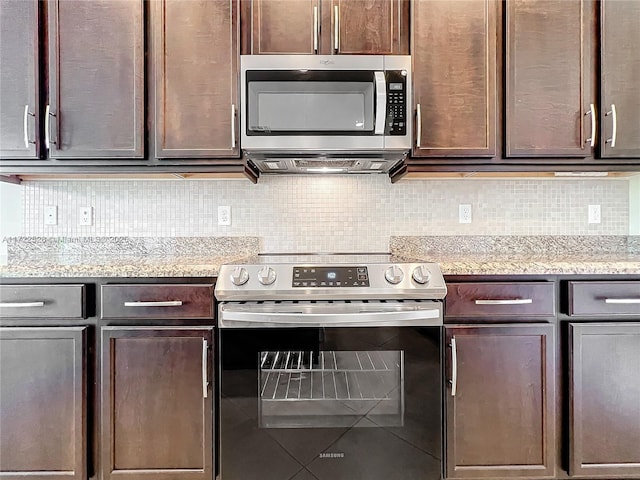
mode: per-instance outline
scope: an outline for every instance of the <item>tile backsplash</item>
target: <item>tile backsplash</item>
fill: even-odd
[[[628,235],[630,222],[630,198],[629,179],[613,179],[405,180],[392,185],[388,177],[382,175],[336,176],[263,176],[256,186],[245,180],[191,180],[41,181],[25,182],[22,189],[23,235],[43,237],[127,237],[261,236],[264,252],[388,251],[390,235]],[[217,207],[221,205],[231,205],[231,226],[218,226]],[[44,225],[44,208],[47,204],[58,206],[58,223],[54,226]],[[458,224],[458,204],[470,204],[472,208],[472,224]],[[601,204],[602,224],[589,224],[587,211],[590,204]],[[80,226],[79,209],[88,206],[93,207],[93,226]]]

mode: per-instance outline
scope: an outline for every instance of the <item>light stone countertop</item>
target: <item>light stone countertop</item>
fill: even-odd
[[[70,255],[59,255],[54,257],[40,258],[35,259],[31,257],[26,262],[5,264],[0,265],[0,280],[8,278],[88,278],[111,277],[131,278],[162,277],[216,277],[220,266],[226,263],[242,263],[254,257],[245,255],[207,256],[178,256],[164,255],[160,256],[120,255],[113,254],[100,256]]]
[[[443,257],[426,259],[438,262],[444,275],[568,275],[573,274],[640,275],[640,255],[623,255],[595,255],[590,257],[586,255],[558,258],[548,257],[491,255]]]
[[[3,240],[7,243],[9,257],[0,258],[0,281],[9,278],[88,278],[111,277],[129,278],[162,277],[216,277],[222,264],[254,263],[261,249],[260,237],[166,237],[158,238],[111,237],[82,238],[14,237]],[[389,244],[393,262],[414,261],[437,262],[445,275],[640,275],[640,236],[391,236]]]
[[[0,266],[0,279],[15,278],[87,278],[110,277],[133,278],[156,277],[216,277],[221,265],[231,263],[252,263],[256,257],[249,255],[191,256],[187,255],[111,255],[61,255],[38,258],[31,257],[23,262]],[[427,261],[439,263],[444,275],[554,275],[577,274],[626,275],[640,275],[640,254],[608,254],[565,256],[556,258],[547,256],[531,255],[480,254],[476,255],[465,254],[453,255],[449,253],[441,255],[435,254],[417,255],[409,257],[395,256],[393,261]]]

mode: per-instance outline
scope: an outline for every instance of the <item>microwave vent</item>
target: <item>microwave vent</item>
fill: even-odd
[[[305,169],[306,168],[355,168],[358,164],[358,160],[346,159],[296,159],[294,161],[296,167]]]

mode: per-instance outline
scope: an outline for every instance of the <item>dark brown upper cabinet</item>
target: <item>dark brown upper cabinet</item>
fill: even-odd
[[[253,0],[245,3],[244,15],[251,21],[243,20],[243,26],[251,31],[246,41],[249,47],[243,49],[243,53],[266,54],[407,54],[409,33],[408,24],[408,0]]]
[[[0,84],[0,158],[38,158],[40,152],[39,129],[40,119],[39,98],[38,43],[39,34],[38,27],[39,2],[35,0],[3,0],[0,4],[0,70],[2,77]]]
[[[570,404],[569,427],[569,473],[573,476],[593,478],[640,478],[640,363],[640,323],[610,323],[584,324],[571,323],[569,329],[569,400]]]
[[[51,158],[108,158],[115,157],[142,158],[144,154],[144,20],[142,0],[94,0],[90,1],[55,0],[48,2],[49,62],[49,100],[44,113],[45,144]]]
[[[496,76],[497,3],[493,0],[422,0],[412,2],[412,52],[414,87],[414,109],[416,117],[416,139],[412,154],[417,157],[446,156],[494,156],[496,152]]]
[[[237,76],[239,56],[238,0],[212,0],[204,2],[177,0],[158,0],[150,3],[153,38],[153,68],[155,125],[155,156],[159,158],[230,157],[239,156],[237,123],[238,99],[238,87]]]
[[[408,25],[406,25],[406,12],[407,2],[400,0],[332,0],[331,4],[332,14],[332,52],[339,54],[383,54],[387,55],[408,53]]]
[[[446,342],[448,346],[446,366],[449,383],[446,392],[446,477],[450,479],[479,478],[554,478],[556,465],[555,362],[554,325],[501,325],[446,327]]]
[[[508,0],[506,4],[505,53],[505,157],[583,157],[591,155],[596,133],[591,130],[591,118],[598,114],[589,107],[594,103],[591,93],[592,74],[591,63],[591,25],[593,21],[593,9],[591,0]]]
[[[214,476],[214,391],[212,375],[214,371],[211,352],[213,328],[129,327],[102,327],[101,423],[102,479],[109,480],[114,478],[137,480],[150,477],[156,480],[211,480]]]
[[[244,22],[245,27],[250,30],[250,49],[244,53],[261,54],[310,54],[319,53],[320,16],[320,0],[301,0],[297,1],[285,0],[254,0],[249,2],[245,1],[243,5],[249,8],[245,11],[246,15],[250,16],[250,20]]]
[[[599,116],[601,128],[600,136],[601,156],[605,158],[616,157],[640,157],[640,16],[640,3],[636,0],[604,0],[600,3],[601,13],[601,93],[602,103]]]
[[[0,477],[7,480],[64,478],[71,480],[87,480],[87,433],[86,364],[85,327],[25,328],[0,328]]]

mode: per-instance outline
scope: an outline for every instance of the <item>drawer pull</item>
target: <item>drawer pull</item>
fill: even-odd
[[[640,298],[606,298],[604,303],[611,304],[640,304]]]
[[[475,305],[515,305],[532,304],[534,300],[530,299],[488,299],[486,300],[475,300]]]
[[[0,308],[25,308],[40,307],[44,307],[45,303],[44,301],[38,301],[34,302],[0,302]]]
[[[451,395],[453,398],[456,394],[457,390],[457,348],[456,341],[455,337],[452,336],[450,346],[452,350],[452,379],[450,380],[451,388]]]
[[[179,300],[175,301],[142,301],[124,302],[124,307],[173,307],[182,306],[183,302]]]

